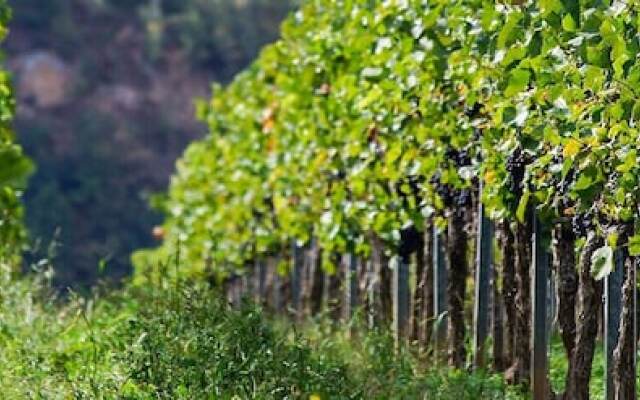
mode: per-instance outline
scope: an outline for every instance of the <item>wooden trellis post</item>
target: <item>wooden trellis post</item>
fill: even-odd
[[[331,258],[335,265],[337,270],[333,273],[328,273],[324,274],[323,295],[323,306],[329,313],[332,320],[336,321],[341,320],[341,316],[340,312],[342,300],[340,289],[342,283],[341,281],[343,276],[340,272],[341,263],[341,259],[332,255]]]
[[[279,259],[275,257],[271,257],[269,260],[269,265],[270,273],[272,276],[272,283],[273,309],[276,314],[282,312],[283,305],[282,296],[282,279],[279,273],[278,269]]]
[[[314,284],[314,259],[313,255],[314,251],[314,240],[311,240],[309,244],[303,249],[303,266],[301,310],[301,315],[304,316],[311,315],[312,296],[312,292]]]
[[[435,331],[433,336],[434,340],[434,349],[436,353],[436,361],[446,351],[447,331],[447,323],[446,319],[447,305],[447,290],[448,279],[442,240],[442,233],[435,225],[433,228],[433,248],[434,288],[434,315],[436,319],[434,326]]]
[[[245,266],[241,276],[241,300],[245,298],[249,298],[253,295],[252,274],[253,272],[251,268],[253,265],[250,263],[245,263]]]
[[[292,245],[292,260],[291,283],[291,306],[296,318],[300,317],[302,309],[301,298],[302,270],[304,262],[304,250],[294,242]]]
[[[344,257],[343,261],[345,274],[345,294],[344,317],[347,322],[350,322],[354,315],[358,300],[358,259],[356,255],[351,253]]]
[[[543,241],[544,229],[538,217],[534,214],[533,226],[534,224],[532,252],[532,270],[533,274],[532,285],[532,312],[533,344],[531,360],[531,386],[534,400],[546,400],[549,393],[547,374],[548,355],[547,354],[548,335],[547,324],[547,312],[546,310],[547,302],[549,271],[549,255]]]
[[[242,298],[242,277],[234,273],[229,279],[229,303],[235,308],[239,308]]]
[[[375,269],[373,260],[369,259],[366,262],[366,276],[367,274],[366,283],[366,302],[367,322],[369,329],[373,329],[375,327],[376,319],[376,287],[378,286],[377,279],[378,279],[375,273]]]
[[[614,400],[615,396],[613,381],[613,354],[618,342],[620,321],[622,306],[622,289],[624,278],[625,262],[624,251],[618,250],[615,254],[615,267],[613,271],[605,277],[604,289],[605,293],[604,299],[605,303],[604,329],[605,371],[606,376],[605,381],[605,390],[606,400]]]
[[[553,268],[549,268],[548,275],[548,281],[549,283],[547,299],[547,331],[552,333],[555,329],[556,317],[558,310],[558,301],[556,295],[556,281],[557,277],[556,273]]]
[[[402,339],[406,337],[409,317],[409,305],[410,301],[409,284],[409,261],[404,257],[396,257],[393,272],[393,284],[392,288],[393,298],[393,329],[397,345]]]
[[[314,315],[320,312],[323,306],[323,298],[325,286],[325,274],[322,267],[322,252],[316,239],[314,238],[311,243],[308,253],[307,252],[308,259],[307,259],[310,277],[310,289],[308,293],[309,297],[309,301],[308,310],[310,315]]]
[[[491,269],[491,273],[492,309],[492,322],[493,346],[492,350],[493,364],[494,371],[502,371],[506,368],[505,351],[504,318],[505,320],[502,292],[498,284],[499,276],[499,271],[495,266]]]
[[[473,352],[474,356],[474,368],[481,368],[485,366],[485,351],[484,346],[488,338],[489,324],[490,280],[491,280],[493,257],[493,223],[486,217],[483,204],[479,201],[478,214],[478,221],[476,254],[475,285],[474,320]]]
[[[266,296],[266,290],[267,268],[266,264],[264,259],[259,258],[255,261],[254,284],[254,301],[258,304],[264,304]]]

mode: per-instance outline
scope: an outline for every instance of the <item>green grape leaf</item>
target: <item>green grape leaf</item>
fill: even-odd
[[[628,247],[629,255],[634,256],[640,256],[640,235],[633,235],[635,236],[631,236],[628,240]]]
[[[614,264],[613,249],[611,246],[607,245],[596,250],[593,254],[591,258],[591,274],[595,280],[601,280],[612,272],[614,268]]]
[[[512,97],[521,92],[527,88],[530,80],[531,75],[529,71],[524,69],[517,69],[511,72],[507,87],[505,90],[504,95],[508,97]]]
[[[526,216],[526,211],[528,207],[531,194],[529,191],[525,191],[522,196],[519,203],[517,209],[516,214],[517,220],[524,224]]]

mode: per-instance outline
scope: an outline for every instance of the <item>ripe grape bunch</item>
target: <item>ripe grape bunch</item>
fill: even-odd
[[[453,149],[455,148],[450,148],[446,151],[445,156],[449,162],[454,163],[456,167],[460,168],[461,167],[467,167],[472,165],[472,161],[468,151],[463,149],[464,150]]]
[[[434,174],[430,181],[430,183],[441,200],[447,206],[453,203],[453,195],[451,186],[442,182],[441,175],[438,171],[438,173]]]
[[[517,198],[521,197],[524,186],[524,180],[526,168],[528,161],[526,155],[519,146],[510,155],[507,160],[506,167],[507,172],[510,174],[509,185],[509,189],[511,192],[516,194]]]
[[[592,211],[578,213],[572,217],[572,228],[575,235],[579,237],[586,237],[590,231],[591,231],[595,228],[594,219],[594,215]]]

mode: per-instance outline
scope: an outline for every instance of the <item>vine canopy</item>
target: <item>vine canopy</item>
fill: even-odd
[[[202,274],[210,267],[223,276],[237,270],[256,257],[316,239],[326,253],[349,251],[367,253],[371,235],[381,237],[392,251],[397,248],[403,229],[423,226],[426,217],[440,221],[459,206],[467,203],[482,180],[481,199],[494,219],[524,220],[527,210],[534,206],[545,220],[573,219],[577,232],[586,225],[609,237],[609,245],[615,248],[618,226],[633,223],[638,214],[638,152],[640,18],[638,2],[587,0],[573,1],[391,0],[309,0],[282,25],[282,39],[264,49],[256,62],[225,88],[215,86],[212,100],[199,106],[199,117],[209,125],[210,136],[191,145],[179,162],[163,207],[166,215],[164,244],[157,250],[137,253],[133,259],[140,269],[178,250],[193,274]]]

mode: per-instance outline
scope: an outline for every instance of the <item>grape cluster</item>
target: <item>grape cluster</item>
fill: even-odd
[[[587,237],[588,232],[592,231],[595,227],[593,211],[586,211],[588,212],[576,213],[572,219],[572,229],[575,235],[579,237]]]
[[[574,184],[575,170],[572,166],[563,177],[560,173],[555,173],[547,182],[548,186],[555,189],[556,205],[559,205],[565,210],[573,208],[575,205],[575,201],[569,194],[573,182]],[[564,159],[562,155],[555,154],[552,159],[552,164],[560,165],[564,163]]]
[[[461,167],[470,166],[472,163],[472,161],[468,151],[466,150],[461,150],[450,148],[446,151],[445,156],[449,161],[454,163],[457,167]]]
[[[424,176],[420,175],[412,175],[406,178],[405,178],[398,183],[395,188],[396,194],[402,199],[404,209],[409,207],[408,199],[412,196],[416,203],[420,203],[422,200],[422,185],[425,180]],[[403,186],[405,183],[408,187],[408,190],[403,190]]]
[[[509,186],[509,190],[519,198],[522,194],[524,186],[524,179],[526,168],[528,161],[526,154],[518,147],[509,156],[506,163],[506,171],[510,173]]]
[[[419,247],[423,246],[423,238],[420,231],[412,224],[405,227],[400,230],[400,235],[399,254],[404,257],[408,257],[412,253],[413,253],[419,249]]]
[[[617,189],[619,185],[620,173],[618,172],[614,172],[609,174],[607,183],[605,185],[605,190],[609,191],[613,191]]]
[[[461,209],[472,205],[472,190],[467,188],[463,189],[458,189],[449,184],[445,184],[441,182],[440,175],[436,173],[432,178],[430,182],[432,186],[446,207],[451,208],[456,208]]]
[[[431,185],[435,190],[437,194],[445,205],[449,205],[453,203],[453,198],[451,189],[450,185],[442,183],[440,173],[436,173],[431,177],[430,182]]]
[[[458,189],[455,198],[455,205],[458,207],[462,208],[467,207],[472,205],[472,193],[470,189]]]
[[[520,147],[517,147],[510,155],[507,160],[506,167],[507,171],[514,174],[521,170],[523,173],[527,162],[525,154]]]
[[[479,103],[475,103],[471,106],[465,106],[464,109],[464,113],[467,117],[472,118],[478,115],[482,109],[482,105]]]

